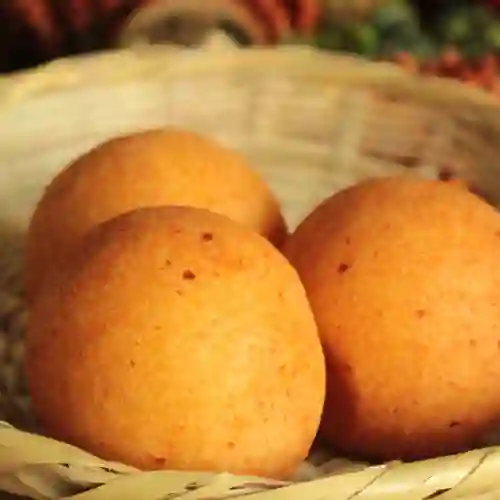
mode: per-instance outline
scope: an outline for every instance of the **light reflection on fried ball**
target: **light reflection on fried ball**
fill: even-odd
[[[28,298],[32,297],[40,283],[51,269],[58,266],[86,232],[95,225],[122,213],[141,207],[171,204],[195,206],[223,214],[255,230],[279,246],[286,234],[285,223],[276,199],[264,182],[240,154],[220,145],[211,139],[189,131],[174,129],[150,130],[114,138],[99,145],[73,162],[53,179],[39,203],[32,218],[28,232],[26,262],[26,289]]]
[[[299,273],[307,291],[324,346],[327,363],[327,394],[321,434],[338,450],[352,456],[381,460],[426,458],[461,451],[477,444],[479,438],[500,415],[500,217],[495,209],[464,189],[440,182],[399,177],[365,181],[333,196],[318,207],[298,228],[285,245],[284,252]]]
[[[34,301],[27,336],[26,371],[34,408],[43,427],[54,437],[75,444],[106,459],[120,461],[145,469],[178,469],[218,471],[286,478],[307,455],[319,425],[324,400],[325,382],[324,358],[314,319],[299,277],[281,253],[260,235],[222,216],[203,209],[180,207],[140,209],[105,222],[89,232],[71,259],[48,279]]]

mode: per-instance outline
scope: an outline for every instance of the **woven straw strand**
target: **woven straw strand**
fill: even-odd
[[[0,429],[0,460],[2,477],[16,477],[28,467],[32,467],[31,476],[24,473],[24,480],[32,484],[43,477],[33,466],[44,463],[61,482],[61,464],[70,464],[80,478],[80,483],[95,484],[102,480],[103,485],[67,498],[83,500],[102,500],[116,497],[119,492],[121,499],[159,499],[170,493],[187,490],[187,495],[179,498],[205,500],[251,493],[256,500],[350,500],[354,498],[361,500],[376,500],[388,498],[389,493],[400,500],[428,499],[439,493],[444,500],[446,491],[449,498],[468,498],[487,493],[497,492],[500,466],[500,447],[472,451],[460,455],[413,463],[393,463],[344,474],[340,474],[313,481],[287,485],[277,488],[285,483],[237,477],[226,474],[220,475],[166,472],[138,473],[133,468],[102,462],[97,458],[68,445],[35,435],[22,432],[3,423]],[[0,487],[5,487],[5,481],[0,478]]]

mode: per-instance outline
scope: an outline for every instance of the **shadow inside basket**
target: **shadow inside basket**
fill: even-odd
[[[23,352],[23,338],[26,325],[27,314],[23,296],[22,273],[24,232],[19,228],[10,225],[4,221],[0,221],[0,239],[2,243],[0,247],[0,357],[0,418],[9,422],[23,429],[34,430],[35,426],[33,418],[29,408],[29,400],[22,368]]]

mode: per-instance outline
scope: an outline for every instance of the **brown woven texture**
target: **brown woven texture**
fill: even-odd
[[[393,66],[320,53],[304,48],[251,49],[242,51],[217,46],[197,51],[158,47],[119,51],[55,62],[40,69],[0,79],[0,239],[0,419],[10,423],[0,424],[0,489],[37,499],[69,498],[76,500],[181,498],[195,500],[210,500],[248,496],[257,500],[339,500],[500,498],[500,448],[490,447],[461,455],[408,464],[394,463],[373,467],[333,457],[325,450],[317,449],[298,471],[294,483],[212,474],[165,472],[143,473],[122,465],[106,463],[82,451],[25,431],[37,431],[30,413],[21,367],[25,313],[19,279],[23,238],[29,216],[45,184],[65,163],[101,140],[141,128],[174,124],[205,133],[243,152],[263,174],[280,199],[292,227],[325,196],[365,177],[392,174],[432,177],[455,175],[464,179],[492,203],[500,207],[500,170],[497,163],[500,151],[500,108],[491,96],[456,83],[413,76]]]

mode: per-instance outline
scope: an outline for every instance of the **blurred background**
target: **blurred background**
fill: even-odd
[[[0,4],[0,72],[5,73],[35,66],[66,55],[91,52],[107,48],[153,43],[170,43],[196,47],[204,44],[216,34],[237,45],[307,44],[327,50],[353,53],[370,59],[391,61],[411,71],[458,79],[468,84],[481,87],[500,96],[500,22],[499,18],[500,0],[2,0]]]

